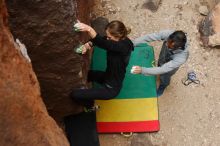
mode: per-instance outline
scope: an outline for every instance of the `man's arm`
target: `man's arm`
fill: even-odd
[[[175,31],[173,30],[165,30],[155,33],[148,34],[135,39],[134,41],[133,39],[134,46],[136,46],[141,43],[143,43],[155,41],[164,40],[168,38],[170,34],[171,34]]]
[[[182,54],[177,56],[172,60],[159,67],[146,68],[144,67],[141,68],[141,73],[145,75],[156,75],[163,74],[169,72],[178,68],[183,64],[185,63],[188,57],[188,52],[184,53],[186,54]]]

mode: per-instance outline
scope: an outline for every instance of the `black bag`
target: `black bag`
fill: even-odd
[[[65,128],[65,132],[66,130],[67,137],[70,143],[70,146],[100,146],[99,141],[99,140],[96,128],[96,115],[95,111],[91,112],[87,112],[89,113],[84,112],[80,113],[80,114],[68,116],[64,118]]]

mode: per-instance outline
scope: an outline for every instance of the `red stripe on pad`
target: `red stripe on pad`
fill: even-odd
[[[159,120],[155,120],[153,121],[147,121],[129,122],[97,122],[97,129],[99,133],[110,133],[127,132],[152,132],[159,131],[160,127],[159,122]]]

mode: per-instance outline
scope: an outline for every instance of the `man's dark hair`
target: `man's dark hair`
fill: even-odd
[[[172,42],[174,42],[174,48],[178,48],[185,49],[185,45],[187,40],[185,32],[181,31],[176,31],[170,35],[168,39],[169,40]]]

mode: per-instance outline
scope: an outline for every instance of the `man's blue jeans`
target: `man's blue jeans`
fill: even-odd
[[[172,75],[174,75],[178,69],[176,69],[167,73],[163,74],[160,75],[160,85],[166,88],[170,83],[170,82]]]
[[[160,75],[160,85],[158,89],[157,90],[157,95],[158,97],[162,95],[165,89],[170,83],[170,82],[172,75],[174,75],[178,69],[178,68],[174,70],[167,73],[163,74]]]

